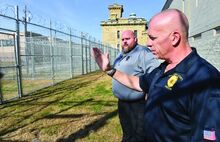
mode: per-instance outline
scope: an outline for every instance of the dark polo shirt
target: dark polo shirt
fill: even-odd
[[[145,108],[145,126],[147,141],[152,142],[197,142],[214,139],[219,142],[220,140],[220,72],[197,54],[196,49],[193,48],[193,51],[173,69],[165,73],[164,72],[167,65],[165,62],[163,63],[149,74],[146,74],[140,77],[140,85],[144,92],[149,93]]]

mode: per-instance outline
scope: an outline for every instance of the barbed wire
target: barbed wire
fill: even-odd
[[[91,36],[89,33],[75,29],[66,25],[66,24],[59,21],[53,21],[49,18],[47,18],[44,16],[39,15],[35,14],[29,10],[27,6],[22,7],[24,8],[19,9],[19,17],[23,24],[26,22],[31,23],[36,23],[40,25],[61,31],[68,33],[69,33],[71,29],[71,34],[83,36],[86,38],[88,38],[91,40],[96,41],[96,38]],[[0,14],[6,16],[13,17],[11,18],[16,18],[16,7],[17,6],[4,3],[5,4],[0,4]],[[19,6],[18,8],[20,8]]]
[[[16,18],[16,15],[15,6],[7,4],[1,4],[0,7],[0,14],[2,15],[11,17]]]

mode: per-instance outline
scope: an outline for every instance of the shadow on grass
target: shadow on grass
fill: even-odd
[[[72,108],[75,107],[91,102],[95,103],[97,101],[95,101],[91,98],[84,99],[80,101],[65,101],[65,99],[64,98],[74,91],[80,88],[86,87],[92,84],[93,82],[98,80],[101,76],[94,75],[93,77],[89,76],[89,80],[87,75],[87,80],[81,81],[75,81],[69,80],[59,83],[55,86],[40,90],[33,94],[34,95],[24,97],[20,99],[1,106],[0,107],[1,110],[5,109],[9,109],[10,112],[6,111],[4,112],[6,113],[1,113],[0,119],[4,119],[6,120],[11,117],[14,117],[15,115],[19,115],[26,112],[26,111],[30,111],[33,108],[38,108],[35,110],[33,109],[32,113],[25,115],[8,125],[6,127],[0,128],[0,142],[1,140],[2,142],[1,137],[8,133],[13,132],[39,120],[44,119],[57,117],[58,118],[77,118],[82,117],[87,114],[75,114],[66,116],[58,115],[59,114]],[[28,124],[27,120],[32,118],[33,115],[49,107],[50,106],[58,104],[62,104],[63,103],[68,104],[68,107],[57,112],[53,114],[46,114],[32,120]],[[18,111],[14,112],[13,111],[18,107],[20,106],[25,106],[30,107],[23,110]],[[52,96],[56,98],[54,100],[41,102],[38,100],[42,100],[45,98],[50,97]],[[108,103],[104,102],[100,102],[98,103],[103,103],[103,105],[108,105]],[[16,108],[14,109],[10,110],[11,107],[15,107]],[[78,77],[78,79],[82,78],[84,77]]]
[[[27,102],[33,102],[39,99],[41,99],[49,97],[52,95],[59,95],[63,93],[64,92],[71,92],[80,88],[89,86],[92,82],[96,81],[103,76],[101,73],[101,75],[94,73],[90,73],[92,74],[78,76],[73,79],[66,80],[58,83],[53,86],[49,86],[42,89],[36,91],[32,93],[25,95],[21,98],[9,101],[6,101],[2,104],[4,105],[0,105],[0,109],[1,109],[14,106],[17,105],[25,105],[29,103]],[[72,81],[76,79],[81,80],[77,82]],[[83,81],[84,77],[85,79],[86,77],[88,80],[87,81]]]
[[[96,131],[105,125],[108,119],[110,119],[117,115],[117,112],[119,111],[115,110],[112,112],[107,114],[101,118],[95,121],[90,123],[91,124],[86,125],[84,129],[81,129],[74,133],[70,135],[66,138],[61,138],[56,141],[57,142],[68,142],[72,141],[74,142],[75,140],[83,138],[89,135],[90,131]]]
[[[29,142],[27,141],[22,141],[18,140],[20,141],[16,140],[15,141],[9,140],[2,140],[0,137],[0,142]]]
[[[4,129],[0,129],[0,136],[2,136],[8,133],[13,132],[28,125],[29,125],[29,123],[23,124],[21,123],[27,119],[29,119],[34,114],[41,111],[48,106],[51,105],[51,103],[50,103],[48,104],[47,105],[47,106],[43,105],[43,107],[42,105],[36,113],[36,111],[24,117],[19,121],[14,122],[17,124],[13,124],[13,123],[6,128]],[[90,100],[94,100],[90,98],[85,100],[84,100],[77,103],[69,107],[58,112],[54,114],[47,115],[43,117],[38,118],[31,122],[32,123],[36,122],[42,119],[44,119],[50,117],[50,118],[55,116],[55,114],[58,114],[68,110],[74,107],[80,105],[84,105],[82,104],[92,101]],[[15,114],[8,114],[10,115],[6,117],[10,117]],[[76,114],[75,117],[79,117],[79,115],[77,115]],[[82,116],[85,114],[81,114],[80,116]],[[73,117],[74,115],[73,116],[72,114],[72,118],[75,118]]]

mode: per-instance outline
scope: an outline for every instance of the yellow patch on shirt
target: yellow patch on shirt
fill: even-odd
[[[170,77],[167,81],[167,83],[165,87],[170,90],[172,90],[172,88],[176,83],[178,80],[182,80],[182,77],[178,74],[174,73],[174,74],[170,76]]]

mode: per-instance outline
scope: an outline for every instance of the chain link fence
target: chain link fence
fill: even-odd
[[[15,16],[9,16],[0,12],[0,72],[5,76],[0,81],[0,103],[3,103],[24,96],[42,88],[53,85],[57,83],[74,77],[80,75],[99,70],[95,62],[91,56],[91,47],[99,47],[104,52],[108,52],[112,63],[119,51],[117,49],[104,44],[85,33],[81,32],[77,34],[70,28],[64,31],[58,30],[52,27],[53,24],[50,21],[49,27],[30,22],[26,16],[22,18],[19,17],[19,10],[17,5],[13,10]]]

